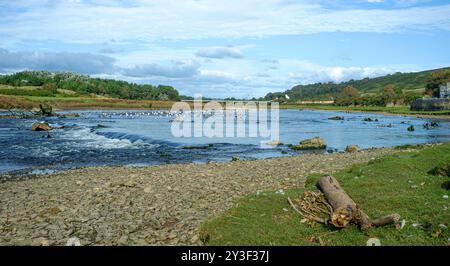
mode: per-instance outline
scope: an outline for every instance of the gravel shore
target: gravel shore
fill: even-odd
[[[138,168],[122,167],[100,167],[71,170],[24,181],[11,181],[0,184],[0,245],[65,245],[70,237],[77,237],[83,245],[201,245],[196,229],[204,221],[219,214],[233,205],[236,199],[249,193],[261,190],[276,190],[303,186],[306,177],[313,173],[331,173],[361,162],[397,151],[391,149],[372,149],[352,153],[318,154],[250,161],[240,161],[224,163],[166,165]]]

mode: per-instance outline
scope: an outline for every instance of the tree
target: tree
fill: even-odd
[[[440,85],[443,85],[450,81],[450,69],[444,69],[436,71],[432,72],[428,78],[428,82],[426,86],[426,93],[431,96],[436,97],[440,96],[439,95],[439,89]]]
[[[335,104],[338,105],[343,106],[354,105],[358,104],[358,103],[360,99],[360,95],[359,91],[355,88],[353,86],[349,85],[344,88],[340,94],[336,97]]]
[[[396,103],[399,98],[400,98],[398,94],[399,92],[394,85],[388,85],[384,87],[381,97],[382,97],[383,105],[387,106],[385,105]]]

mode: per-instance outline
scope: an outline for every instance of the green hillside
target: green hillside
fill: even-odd
[[[29,96],[54,97],[62,95],[61,91],[71,91],[75,93],[70,96],[80,96],[93,94],[113,98],[138,100],[142,99],[151,100],[178,100],[180,97],[178,91],[170,86],[159,85],[155,86],[147,84],[137,84],[119,80],[95,78],[67,72],[59,72],[55,73],[44,71],[24,71],[9,75],[0,75],[0,86],[0,94],[6,95]],[[35,88],[29,90],[26,88]]]
[[[351,80],[346,82],[336,83],[328,82],[330,83],[318,83],[306,85],[298,85],[284,92],[268,93],[265,97],[265,99],[270,100],[281,97],[287,94],[292,100],[296,100],[300,99],[305,100],[331,100],[347,86],[352,86],[363,93],[379,93],[387,85],[392,85],[404,91],[421,90],[425,89],[430,74],[440,69],[434,69],[436,70],[431,70],[409,73],[397,73],[375,78],[367,78],[360,80]],[[445,69],[450,69],[450,68],[442,68]]]

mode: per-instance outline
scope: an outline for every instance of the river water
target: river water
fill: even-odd
[[[112,110],[85,110],[77,112],[81,117],[33,119],[0,119],[0,172],[15,172],[37,174],[43,174],[53,170],[90,166],[124,165],[134,167],[156,164],[219,161],[229,161],[233,155],[243,159],[255,159],[295,155],[299,153],[284,146],[275,147],[260,145],[264,138],[234,138],[230,137],[216,138],[174,137],[171,132],[171,122],[175,117],[166,111]],[[450,141],[450,123],[446,121],[397,116],[387,116],[375,114],[301,110],[280,110],[279,117],[280,141],[286,144],[296,144],[303,139],[319,136],[326,140],[329,149],[321,152],[343,151],[348,144],[356,144],[362,148],[379,147],[390,147],[399,145]],[[51,130],[49,139],[47,132],[31,132],[31,125],[40,120],[45,120],[58,129]],[[439,123],[438,127],[426,130],[422,125],[435,121]],[[344,121],[328,120],[333,116],[344,116]],[[374,122],[362,121],[368,117],[379,120]],[[412,124],[416,130],[411,132],[406,129]]]

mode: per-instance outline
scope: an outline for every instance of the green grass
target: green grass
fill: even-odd
[[[46,103],[58,109],[72,109],[95,108],[106,108],[129,109],[170,109],[174,102],[172,101],[136,100],[130,100],[111,98],[102,98],[81,96],[79,97],[75,97],[67,95],[58,95],[54,97],[30,96],[22,96],[0,95],[0,109],[20,108],[27,108],[38,107],[40,103]]]
[[[354,224],[344,230],[339,230],[319,224],[300,223],[301,218],[290,206],[287,201],[287,197],[299,197],[306,189],[301,188],[287,190],[285,195],[276,194],[273,190],[247,196],[238,201],[235,206],[227,211],[222,215],[205,223],[201,227],[201,239],[208,245],[320,245],[319,236],[323,245],[365,245],[368,239],[374,237],[380,239],[382,245],[448,245],[450,222],[450,200],[442,197],[450,193],[442,188],[441,184],[450,178],[428,174],[436,166],[450,163],[450,143],[428,147],[404,147],[407,151],[391,156],[375,159],[367,163],[356,165],[335,175],[345,190],[362,208],[369,216],[373,218],[398,212],[407,223],[401,231],[392,225],[376,228],[372,228],[365,232],[361,232]],[[315,175],[308,178],[306,186],[307,190],[317,190],[314,186],[315,182],[319,176]],[[416,224],[422,224],[422,228],[416,228],[411,225]],[[440,224],[446,225],[448,229],[441,229]]]
[[[338,111],[363,112],[386,113],[396,114],[401,115],[401,114],[416,115],[450,115],[450,111],[411,111],[409,106],[395,106],[391,107],[373,106],[339,106],[324,104],[292,104],[289,103],[285,104],[281,104],[279,109],[312,109],[319,110]]]

